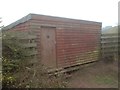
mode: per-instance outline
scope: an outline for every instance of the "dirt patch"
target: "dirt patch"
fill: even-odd
[[[112,62],[110,63],[106,63],[102,61],[98,61],[100,62],[95,62],[95,63],[86,67],[82,68],[77,71],[71,73],[71,78],[70,78],[66,81],[68,82],[67,87],[74,88],[117,88],[118,86],[118,65],[117,61]]]

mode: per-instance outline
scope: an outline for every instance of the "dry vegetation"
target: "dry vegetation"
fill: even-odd
[[[16,37],[12,37],[9,35],[4,35],[3,33],[3,55],[2,59],[3,67],[2,73],[3,71],[2,84],[3,88],[47,88],[61,88],[65,87],[65,82],[63,78],[63,75],[50,76],[47,72],[46,74],[47,71],[41,64],[37,62],[33,62],[34,59],[30,60],[31,59],[25,59],[27,58],[25,56],[26,52],[20,45],[17,38]]]

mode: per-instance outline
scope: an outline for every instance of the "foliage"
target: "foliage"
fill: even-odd
[[[47,88],[45,87],[52,88],[58,88],[65,87],[65,83],[67,83],[63,80],[63,76],[59,75],[55,76],[49,76],[46,72],[48,71],[41,64],[37,62],[32,62],[36,60],[34,59],[30,59],[28,60],[25,56],[26,52],[19,41],[19,38],[12,36],[8,33],[3,33],[3,35],[2,42],[3,40],[2,47],[3,48],[2,51],[3,52],[2,59],[3,69],[2,73],[3,73],[2,83],[3,87],[7,87],[22,88]]]
[[[3,74],[2,83],[3,87],[13,87],[16,81],[16,78],[13,76],[14,74],[15,73],[20,69],[19,64],[20,66],[20,59],[21,61],[24,57],[24,53],[22,51],[22,47],[20,46],[19,45],[18,39],[16,37],[12,37],[8,34],[4,33],[2,35],[2,67],[3,65],[2,74]]]
[[[1,54],[5,57],[3,58],[14,59],[24,59],[25,55],[24,49],[22,47],[20,43],[18,38],[13,36],[13,37],[8,34],[3,34],[2,37],[2,47],[3,53]]]

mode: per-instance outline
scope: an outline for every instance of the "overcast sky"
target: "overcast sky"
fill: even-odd
[[[118,19],[118,1],[120,1],[120,0],[0,0],[0,16],[2,19],[2,24],[6,26],[7,25],[25,16],[30,13],[33,13],[47,15],[63,17],[71,18],[76,19],[88,20],[93,21],[102,22],[103,26],[103,27],[108,26],[113,26],[117,25]]]

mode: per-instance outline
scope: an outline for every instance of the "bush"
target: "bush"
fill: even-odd
[[[3,71],[2,84],[4,88],[35,88],[61,88],[66,86],[66,82],[63,80],[63,76],[60,75],[54,76],[51,77],[50,75],[46,73],[47,71],[48,70],[39,63],[37,62],[31,62],[31,59],[27,60],[25,56],[26,53],[22,46],[19,45],[21,45],[18,38],[16,37],[14,37],[9,34],[3,34],[3,46],[2,44],[3,50],[2,49],[3,55],[2,59],[3,67]],[[32,61],[34,61],[33,59]]]

